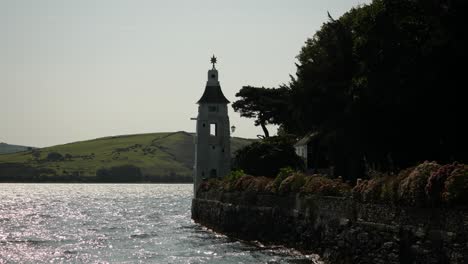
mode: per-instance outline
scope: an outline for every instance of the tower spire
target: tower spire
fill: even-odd
[[[215,67],[216,62],[217,64],[217,59],[214,55],[211,57],[212,69],[208,70],[208,76],[206,85],[205,90],[202,96],[198,102],[196,103],[200,104],[205,103],[216,104],[220,103],[225,104],[230,103],[226,98],[223,93],[221,89],[220,84],[218,80],[218,71]]]
[[[217,62],[217,58],[213,55],[211,58],[211,62],[213,65],[213,69],[212,67],[213,71],[215,69],[215,65]]]

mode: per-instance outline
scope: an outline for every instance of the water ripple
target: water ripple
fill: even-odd
[[[192,185],[120,184],[0,184],[0,263],[179,263],[316,263],[316,256],[305,256],[296,251],[281,247],[270,247],[257,243],[237,241],[193,223],[190,217],[190,205],[192,194]]]

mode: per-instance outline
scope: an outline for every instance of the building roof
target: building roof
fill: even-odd
[[[307,145],[311,140],[317,136],[318,136],[319,133],[318,132],[315,132],[311,133],[307,135],[301,139],[296,143],[294,144],[295,148],[297,146]]]
[[[205,90],[202,96],[198,101],[197,104],[205,103],[222,104],[226,104],[230,103],[230,102],[224,95],[219,85],[215,86],[206,86]]]

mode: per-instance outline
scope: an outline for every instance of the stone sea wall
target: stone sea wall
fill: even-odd
[[[326,263],[428,263],[468,263],[468,208],[420,208],[400,207],[381,204],[367,204],[355,201],[350,198],[329,197],[299,194],[274,195],[249,192],[234,192],[209,191],[200,193],[192,202],[192,217],[195,221],[212,229],[244,240],[256,240],[285,245],[319,254]]]

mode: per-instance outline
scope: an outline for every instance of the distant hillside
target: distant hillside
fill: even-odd
[[[0,154],[3,154],[14,153],[29,150],[33,149],[32,148],[32,147],[23,146],[17,145],[12,145],[4,143],[0,143]]]
[[[90,182],[103,181],[156,182],[191,182],[194,157],[194,143],[193,134],[185,132],[176,132],[174,133],[157,133],[108,137],[31,150],[17,153],[0,155],[0,181],[21,181],[42,182],[46,181],[73,182]],[[232,152],[254,141],[253,139],[231,138],[231,148]],[[138,175],[138,169],[142,173]]]

